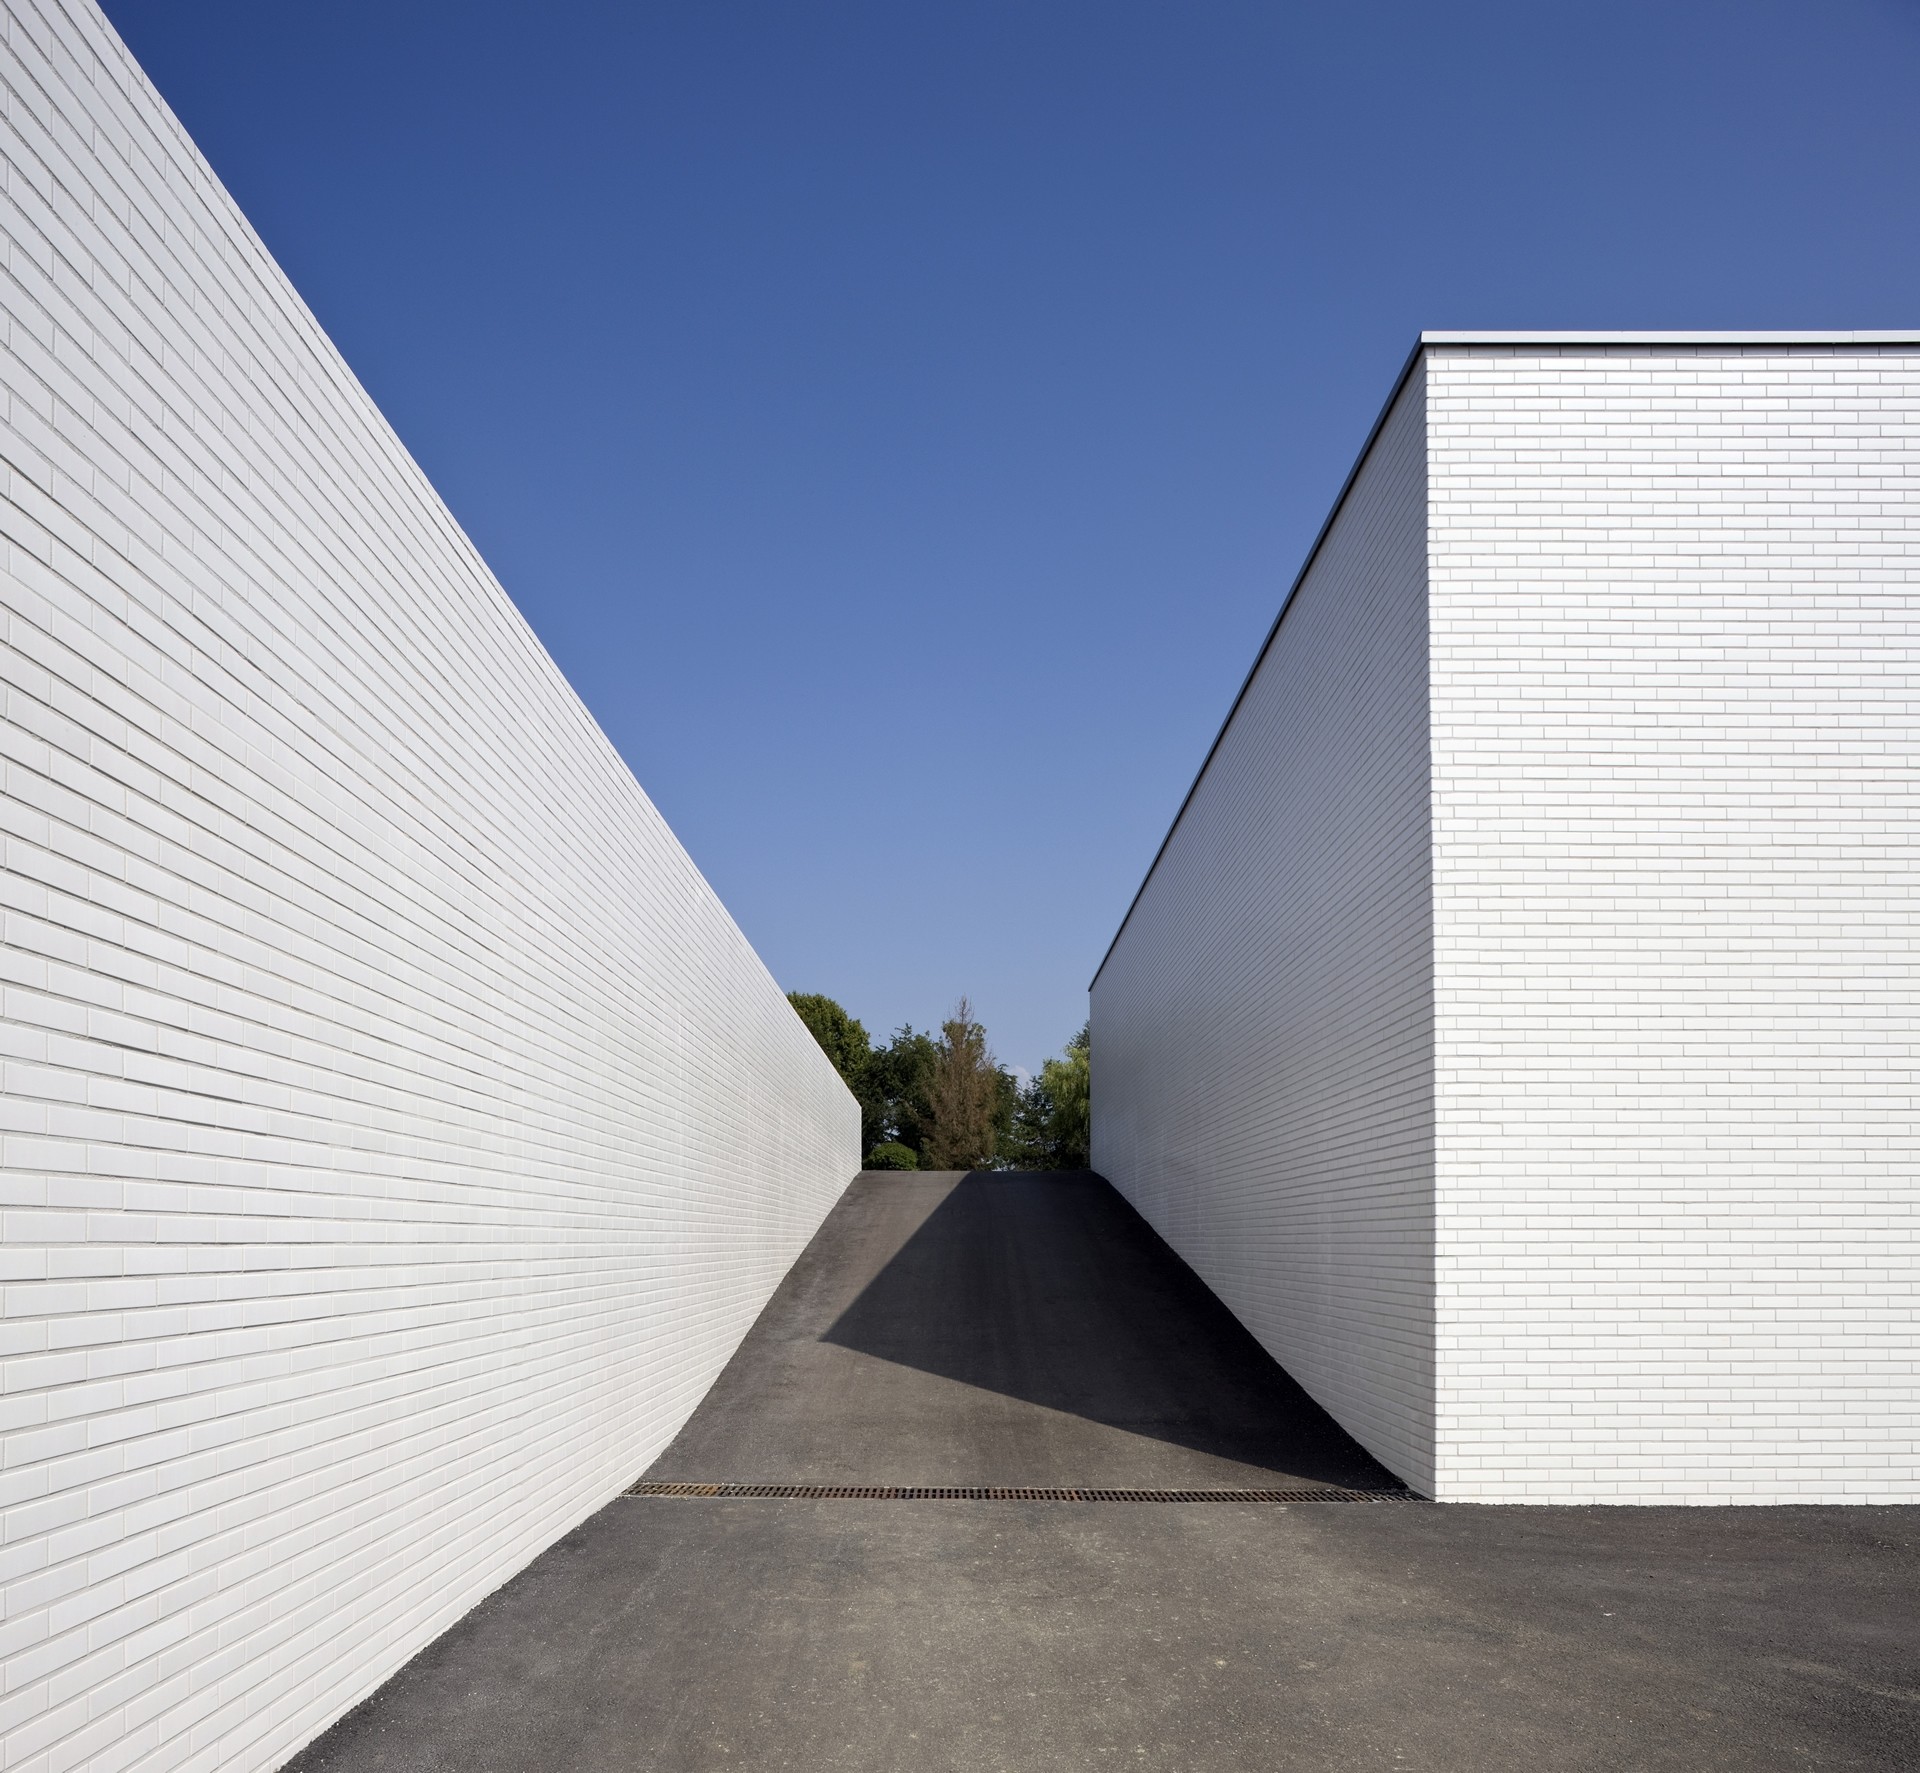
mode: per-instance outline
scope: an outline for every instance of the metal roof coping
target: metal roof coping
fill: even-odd
[[[1326,542],[1391,411],[1425,350],[1435,346],[1585,345],[1604,346],[1667,345],[1920,345],[1920,330],[1751,331],[1421,331],[1386,399],[1288,590],[1244,680],[1180,804],[1089,983],[1089,992],[1096,986],[1276,638],[1286,614]]]

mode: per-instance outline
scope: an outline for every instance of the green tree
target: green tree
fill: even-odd
[[[788,1001],[851,1089],[857,1089],[871,1055],[870,1039],[864,1025],[835,1000],[823,994],[788,992]]]
[[[1028,1091],[993,1060],[984,1032],[964,997],[937,1037],[904,1024],[882,1045],[873,1044],[863,1024],[830,996],[789,992],[790,1003],[857,1098],[862,1112],[862,1146],[870,1167],[906,1168],[897,1146],[923,1168],[1050,1167],[1030,1154]]]
[[[1022,1093],[1022,1089],[1018,1079],[1003,1067],[995,1066],[995,1099],[993,1113],[993,1132],[995,1157],[994,1168],[1012,1168],[1007,1157],[1012,1139]]]
[[[873,1049],[868,1073],[872,1095],[879,1106],[879,1138],[911,1148],[922,1168],[927,1166],[926,1147],[932,1119],[930,1088],[936,1062],[937,1044],[931,1036],[905,1025],[897,1029],[887,1045]]]
[[[1040,1072],[1020,1093],[1005,1151],[1012,1166],[1025,1169],[1083,1169],[1090,1165],[1090,1027],[1085,1027],[1067,1043],[1063,1056],[1045,1061]]]
[[[922,1161],[931,1169],[962,1170],[991,1167],[997,1155],[1004,1075],[989,1052],[984,1027],[974,1018],[969,1000],[963,996],[941,1029],[928,1088],[929,1124]]]
[[[864,1025],[835,1000],[822,994],[790,992],[787,999],[859,1102],[862,1117],[861,1150],[866,1153],[888,1136],[887,1101],[875,1066],[876,1054]]]

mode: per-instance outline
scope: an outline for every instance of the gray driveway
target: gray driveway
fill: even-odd
[[[1920,1509],[1496,1509],[1393,1503],[1239,1504],[635,1499],[617,1500],[536,1561],[295,1762],[300,1770],[793,1769],[1236,1769],[1911,1769],[1920,1766]],[[1285,1488],[1392,1483],[1266,1357],[1117,1197],[1094,1177],[862,1177],[835,1211],[710,1396],[648,1477],[707,1482]]]

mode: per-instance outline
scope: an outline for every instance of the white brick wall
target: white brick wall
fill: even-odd
[[[1920,781],[1920,339],[1448,341],[1429,342],[1125,927],[1094,991],[1095,1156],[1274,1352],[1387,1464],[1443,1499],[1581,1502],[1920,1501],[1915,1349],[1920,1230],[1914,1031]],[[1354,572],[1359,530],[1391,525],[1391,574]],[[1431,841],[1430,911],[1403,894],[1410,843]],[[1401,647],[1430,647],[1430,676],[1416,684]],[[1424,437],[1413,436],[1411,393],[1425,385]],[[1415,1040],[1430,978],[1431,1051]]]
[[[1442,345],[1429,348],[1438,1085],[1438,1493],[1483,1499],[1685,1501],[1920,1500],[1916,1412],[1915,868],[1920,771],[1920,351],[1910,345]]]
[[[0,62],[0,615],[4,1234],[0,1723],[6,1768],[270,1768],[642,1468],[686,1416],[857,1164],[858,1111],[732,922],[97,12],[86,4],[6,0]]]
[[[1276,1358],[1390,1468],[1425,1490],[1432,1482],[1432,1090],[1423,387],[1417,373],[1399,396],[1093,987],[1094,1163],[1205,1279]]]

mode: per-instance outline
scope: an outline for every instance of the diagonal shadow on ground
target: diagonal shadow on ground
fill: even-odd
[[[1209,1289],[1108,1183],[1091,1173],[1031,1174],[972,1173],[951,1180],[941,1200],[820,1337],[833,1345],[1246,1467],[1321,1482],[1384,1484],[1393,1480],[1279,1367]]]

